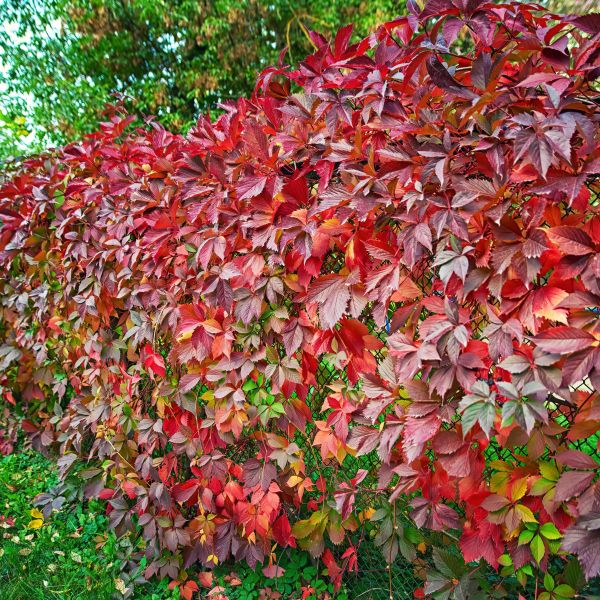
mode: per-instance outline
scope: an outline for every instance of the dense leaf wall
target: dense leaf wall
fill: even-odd
[[[133,131],[121,110],[85,141],[27,161],[6,178],[0,191],[0,286],[4,420],[24,415],[22,426],[37,446],[60,448],[62,473],[87,460],[85,493],[108,500],[111,523],[120,533],[140,524],[147,543],[148,575],[178,577],[180,569],[199,561],[207,567],[232,557],[269,565],[282,547],[299,546],[322,558],[336,582],[355,565],[361,542],[371,530],[376,544],[390,562],[400,554],[418,566],[438,545],[457,539],[466,565],[435,549],[425,591],[438,597],[472,591],[488,584],[475,580],[482,560],[524,584],[538,568],[547,572],[567,551],[578,554],[587,577],[598,574],[600,544],[596,431],[599,429],[598,18],[554,18],[526,4],[430,1],[423,11],[384,25],[358,44],[350,44],[351,28],[342,29],[331,44],[313,35],[318,50],[295,70],[281,67],[265,70],[252,99],[230,104],[215,123],[202,118],[185,139],[154,124]],[[470,51],[455,53],[454,41],[464,29],[470,34]],[[11,424],[5,427],[5,448],[11,447]]]

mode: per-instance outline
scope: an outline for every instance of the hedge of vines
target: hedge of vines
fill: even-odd
[[[599,132],[600,16],[557,17],[528,4],[495,4],[478,0],[429,0],[422,11],[410,1],[411,15],[387,23],[361,42],[351,43],[352,27],[341,29],[332,43],[312,33],[315,52],[294,69],[281,64],[260,74],[254,97],[227,104],[216,122],[202,117],[186,137],[170,133],[153,121],[139,128],[117,107],[98,132],[78,143],[29,159],[4,177],[0,190],[0,347],[4,452],[10,452],[18,423],[37,447],[57,451],[63,476],[84,463],[85,494],[105,498],[112,526],[120,533],[138,529],[145,540],[147,573],[176,578],[194,562],[209,568],[230,558],[275,566],[282,547],[299,547],[321,557],[335,583],[356,567],[361,541],[370,534],[390,563],[400,555],[417,565],[434,557],[422,594],[443,598],[483,589],[485,564],[501,573],[487,593],[499,593],[512,573],[524,587],[552,572],[543,592],[556,599],[572,593],[560,572],[572,552],[588,579],[600,572],[600,491],[595,433],[600,429],[600,300]],[[443,550],[454,542],[462,557]]]

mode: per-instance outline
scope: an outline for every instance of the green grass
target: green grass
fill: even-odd
[[[58,482],[53,464],[37,452],[27,451],[0,458],[0,535],[2,539],[0,546],[0,600],[106,600],[125,597],[117,588],[126,588],[121,569],[132,545],[128,538],[118,540],[108,529],[108,520],[100,503],[95,501],[87,502],[77,498],[72,499],[46,519],[40,528],[33,529],[28,526],[34,519],[31,512],[34,507],[33,500],[40,493],[47,492]],[[179,600],[179,593],[168,589],[167,580],[136,586],[129,598],[152,600]]]
[[[27,452],[0,458],[0,514],[4,522],[0,523],[2,539],[0,563],[0,599],[5,600],[32,600],[58,598],[62,599],[111,598],[116,589],[115,581],[119,573],[117,554],[118,547],[115,538],[106,534],[107,520],[98,507],[91,504],[88,509],[82,502],[51,515],[39,529],[29,529],[28,524],[34,519],[29,512],[34,509],[33,500],[37,494],[48,491],[56,482],[56,476],[49,462],[37,453]],[[105,542],[102,549],[96,550],[96,544]]]
[[[48,492],[58,483],[55,466],[37,452],[27,451],[0,458],[0,600],[110,600],[114,598],[131,598],[135,600],[179,600],[179,590],[168,590],[169,580],[132,584],[122,570],[135,545],[128,536],[118,540],[109,529],[102,503],[94,501],[86,502],[76,496],[74,491],[61,508],[48,517],[39,528],[31,528],[34,499],[38,494]],[[283,551],[279,564],[286,571],[280,578],[270,579],[263,575],[260,564],[255,570],[244,564],[237,563],[233,573],[231,564],[219,565],[215,572],[214,585],[222,587],[229,600],[257,600],[273,596],[272,592],[279,593],[284,600],[303,597],[312,600],[333,596],[333,586],[304,551]],[[336,598],[343,600],[347,597],[343,590]],[[126,597],[122,593],[123,588],[131,588]],[[195,572],[189,572],[190,577],[196,581]],[[202,590],[202,598],[208,590]]]

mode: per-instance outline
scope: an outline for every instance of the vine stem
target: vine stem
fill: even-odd
[[[391,550],[392,546],[390,544],[390,554],[388,564],[387,566],[388,570],[389,594],[389,600],[393,600],[392,574],[392,569]],[[396,501],[393,504],[393,527],[394,535],[396,535],[397,528],[396,509]]]
[[[113,444],[111,440],[107,438],[104,438],[109,444],[116,454],[131,468],[136,475],[137,475],[137,470],[121,453]]]
[[[308,446],[314,461],[315,461],[315,466],[319,474],[323,481],[326,481],[320,468],[319,465],[318,457],[317,457],[311,441],[307,434],[303,431],[300,432],[306,440],[308,442]],[[324,505],[326,501],[325,495],[321,494],[323,497],[321,504]]]

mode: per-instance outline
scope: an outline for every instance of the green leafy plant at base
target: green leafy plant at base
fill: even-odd
[[[318,565],[314,564],[307,553],[297,550],[292,550],[284,556],[277,566],[281,571],[280,576],[272,578],[267,577],[259,570],[252,569],[247,565],[243,565],[233,574],[228,566],[219,567],[215,572],[215,578],[219,586],[223,587],[227,600],[261,600],[265,598],[269,598],[318,600],[322,598],[335,598],[339,600],[346,600],[351,597],[346,590],[342,589],[336,593],[331,582],[322,577]]]

